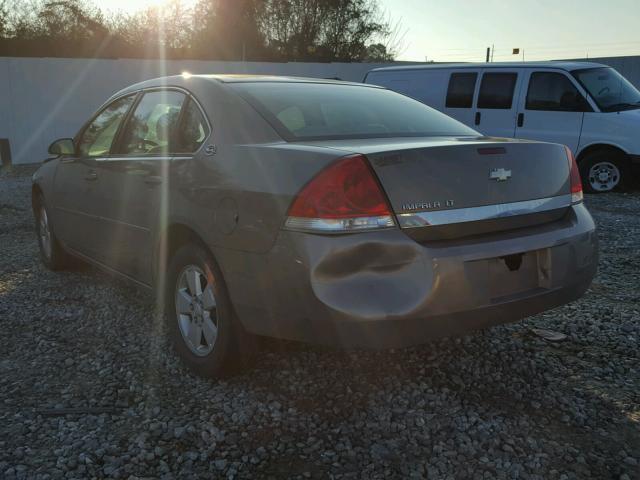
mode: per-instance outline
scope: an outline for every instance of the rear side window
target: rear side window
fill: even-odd
[[[531,74],[527,94],[525,108],[529,110],[560,111],[580,111],[584,110],[584,99],[570,80],[563,74],[551,72],[536,72]]]
[[[455,120],[415,100],[389,90],[355,85],[302,82],[240,82],[228,84],[251,104],[276,130],[287,141],[314,139],[366,138],[433,136],[478,135],[475,131]]]
[[[182,122],[176,137],[176,142],[175,151],[178,153],[193,153],[200,147],[210,133],[208,126],[200,110],[195,101],[190,98],[187,103],[184,110]]]
[[[485,73],[482,78],[477,107],[483,109],[510,109],[512,105],[515,86],[517,79],[517,73]]]
[[[477,73],[473,72],[474,73],[452,73],[449,82],[446,99],[446,108],[472,108],[473,97],[477,78]]]
[[[129,154],[166,154],[171,150],[170,143],[175,139],[181,108],[186,95],[180,91],[153,91],[145,93],[125,126],[121,143],[122,147],[122,153]]]

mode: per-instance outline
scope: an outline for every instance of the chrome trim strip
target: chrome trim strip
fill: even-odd
[[[119,156],[115,155],[114,156],[94,157],[97,162],[122,161],[144,161],[149,160],[158,161],[162,160],[169,161],[174,157],[170,156],[131,156],[121,155]]]
[[[291,216],[287,217],[284,227],[287,230],[311,232],[324,233],[345,233],[362,230],[373,229],[390,228],[395,226],[392,216],[388,215],[383,216],[359,217],[340,219],[307,218]]]
[[[537,213],[568,207],[572,204],[572,198],[570,194],[537,199],[517,202],[455,209],[401,213],[397,215],[398,220],[401,228],[414,228],[452,224],[485,220]]]
[[[194,156],[132,156],[121,155],[117,156],[93,157],[97,162],[120,161],[162,161],[181,160],[185,160],[192,159]]]
[[[108,273],[114,274],[119,276],[140,286],[148,290],[153,290],[152,286],[137,279],[120,271],[108,266],[105,264],[65,244],[65,248],[69,250],[71,254],[87,262]]]

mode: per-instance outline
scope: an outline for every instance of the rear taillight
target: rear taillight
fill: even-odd
[[[580,203],[583,199],[583,192],[580,174],[575,158],[572,152],[569,148],[565,146],[566,151],[569,163],[570,175],[570,184],[572,203]]]
[[[327,167],[314,177],[298,194],[290,207],[285,225],[287,229],[326,232],[347,232],[357,230],[387,228],[395,226],[392,213],[384,193],[369,165],[367,159],[362,155],[355,155],[340,159]]]

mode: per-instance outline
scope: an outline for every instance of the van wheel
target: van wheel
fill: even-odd
[[[40,257],[44,265],[50,270],[55,271],[65,269],[71,265],[71,258],[67,252],[63,249],[55,235],[49,214],[42,195],[38,195],[36,204],[34,206],[35,218]]]
[[[168,270],[166,288],[166,305],[165,316],[167,323],[167,328],[175,350],[193,372],[204,377],[221,377],[238,371],[245,365],[247,358],[247,335],[236,318],[220,271],[210,254],[198,244],[188,244],[178,249],[171,259]]]
[[[613,150],[599,150],[588,154],[580,161],[580,169],[582,180],[584,190],[588,193],[601,193],[624,189],[628,180],[630,175],[626,157],[624,153]]]

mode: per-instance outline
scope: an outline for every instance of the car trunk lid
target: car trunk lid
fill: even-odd
[[[560,218],[571,204],[569,173],[569,164],[564,146],[555,144],[472,137],[457,138],[349,140],[314,142],[315,144],[366,155],[388,197],[401,228],[418,240],[443,239],[524,227],[547,222]]]

